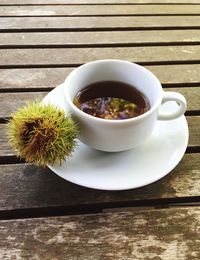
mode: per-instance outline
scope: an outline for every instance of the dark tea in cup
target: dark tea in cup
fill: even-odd
[[[98,150],[109,152],[117,152],[131,149],[141,144],[150,137],[153,132],[158,120],[168,120],[175,119],[183,115],[186,109],[186,100],[181,94],[174,92],[164,92],[158,79],[147,69],[137,64],[126,61],[111,59],[103,60],[93,61],[80,66],[71,72],[66,79],[64,85],[64,92],[66,100],[66,106],[74,120],[78,123],[80,129],[78,139],[89,146]],[[177,108],[172,111],[163,112],[161,108],[163,103],[174,101],[178,103]]]
[[[102,119],[119,120],[127,119],[131,118],[136,117],[145,113],[150,109],[150,103],[145,95],[134,87],[130,85],[123,82],[111,81],[102,81],[93,83],[85,87],[77,93],[74,99],[74,103],[79,109],[88,114]]]

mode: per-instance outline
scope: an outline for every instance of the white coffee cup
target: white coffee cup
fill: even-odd
[[[156,120],[170,120],[175,119],[183,115],[186,109],[186,101],[183,95],[175,92],[164,92],[159,81],[152,72],[141,66],[124,60],[107,59],[89,62],[77,68],[71,72],[64,82],[64,91],[67,105],[73,118],[78,122],[80,128],[79,139],[84,143],[96,149],[111,152],[122,151],[134,148],[144,142],[151,134],[156,124]],[[110,120],[94,117],[82,111],[74,105],[73,101],[78,92],[90,84],[102,81],[114,81],[123,82],[133,86],[142,92],[149,100],[151,108],[143,114],[137,117],[121,120]],[[164,113],[160,111],[160,107],[167,101],[176,101],[179,105],[175,111],[171,111]]]

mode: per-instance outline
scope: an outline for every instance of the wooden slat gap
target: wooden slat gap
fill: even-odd
[[[21,159],[14,155],[9,155],[11,156],[0,156],[0,165],[11,164],[24,164],[25,162],[25,160]]]
[[[48,68],[67,67],[65,68],[77,67],[83,64],[22,64],[20,65],[0,65],[0,69],[13,69],[22,68],[26,69],[27,67],[27,69],[34,68]]]
[[[196,116],[200,116],[200,110],[189,110],[191,111],[187,111],[185,112],[185,116],[194,116],[192,117]],[[8,121],[9,119],[10,121],[11,117],[2,117],[4,118],[0,118],[0,124],[6,124]]]
[[[147,28],[141,27],[137,27],[140,29],[135,28],[127,27],[127,30],[126,27],[116,27],[114,28],[108,28],[109,30],[109,32],[115,32],[119,30],[124,31],[151,31],[150,27],[145,27]],[[104,28],[100,28],[96,27],[98,28],[84,28],[86,29],[82,32],[87,32],[91,30],[96,30],[102,32],[107,32],[107,28],[105,31]],[[62,33],[64,30],[68,30],[68,29],[68,28],[48,28],[52,30],[51,31],[47,33],[55,33],[59,32],[60,29]],[[158,29],[158,27],[152,27],[157,31],[162,31],[169,30],[165,28],[167,27],[161,27],[161,29]],[[184,27],[181,27],[181,31],[183,29],[185,31],[191,31],[191,30],[192,26],[188,27],[188,25],[185,30]],[[170,27],[170,31],[175,31],[178,30],[173,28],[175,27]],[[38,30],[43,30],[40,32],[44,32],[43,29],[43,28],[38,28]],[[196,27],[192,30],[198,30],[200,29]],[[75,28],[71,31],[75,30],[75,31],[79,29],[80,28]],[[0,34],[4,34],[5,32],[0,31]],[[22,32],[23,33],[29,33],[28,31]],[[38,33],[38,31],[36,31],[32,33]],[[18,30],[24,30],[22,29],[15,29]],[[70,28],[69,29],[69,30],[71,30]],[[25,29],[28,30],[30,29]],[[10,30],[9,28],[8,30]]]
[[[35,88],[33,87],[31,88],[8,88],[10,89],[4,88],[0,88],[0,93],[22,93],[27,92],[25,93],[32,92],[45,92],[43,91],[49,92],[54,89],[52,87],[48,87],[42,88],[44,87],[38,88],[39,87]]]
[[[54,89],[52,88],[54,87],[40,87],[22,88],[2,88],[4,87],[0,88],[0,93],[22,93],[27,92],[25,93],[34,92],[45,92],[43,91],[49,92]],[[182,83],[163,83],[161,82],[163,88],[169,88],[167,89],[174,88],[186,88],[195,87],[199,88],[200,84],[200,82]]]
[[[188,146],[186,150],[186,153],[190,154],[189,153],[191,154],[192,153],[200,153],[200,146],[191,146],[193,147],[189,146]]]
[[[160,82],[162,83],[162,87],[167,88],[172,88],[181,87],[185,88],[188,87],[186,88],[193,87],[200,87],[200,82],[183,83],[164,83]]]
[[[6,124],[10,118],[11,117],[7,117],[3,118],[0,118],[0,124]]]

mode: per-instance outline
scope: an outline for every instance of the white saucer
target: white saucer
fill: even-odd
[[[123,190],[137,188],[154,182],[166,175],[179,163],[185,152],[188,141],[188,126],[184,115],[178,119],[169,121],[158,121],[154,131],[152,135],[145,143],[138,147],[128,151],[115,153],[109,153],[97,151],[80,142],[72,157],[68,158],[59,166],[48,166],[51,170],[64,179],[76,184],[87,187],[104,190]],[[66,105],[63,90],[63,85],[60,85],[49,93],[44,99],[43,101],[48,103],[49,102],[57,106],[66,110]],[[169,102],[163,106],[162,110],[166,111],[170,109],[173,109],[178,105],[174,102]]]

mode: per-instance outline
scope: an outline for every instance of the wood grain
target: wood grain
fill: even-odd
[[[75,67],[70,68],[45,68],[7,69],[0,69],[0,89],[6,89],[4,90],[15,89],[22,89],[27,88],[35,90],[40,89],[46,89],[53,88],[62,83],[69,74]],[[164,86],[179,84],[180,86],[190,84],[200,84],[200,64],[188,64],[186,65],[173,65],[151,66],[144,66],[148,69],[154,73],[158,78]]]
[[[33,90],[42,89],[46,89],[53,88],[62,83],[69,74],[75,67],[70,68],[43,68],[9,69],[0,69],[0,89],[4,89],[9,91],[9,89],[23,89],[28,88]],[[154,73],[158,78],[164,86],[179,84],[180,86],[190,84],[200,84],[200,64],[192,64],[182,65],[172,65],[150,66],[144,66],[148,69]]]
[[[79,259],[96,260],[127,259],[164,259],[168,260],[181,259],[200,260],[200,229],[200,208],[190,206],[199,204],[200,190],[200,153],[196,153],[200,146],[200,115],[187,117],[190,134],[189,149],[177,167],[161,180],[141,188],[117,192],[94,190],[76,185],[62,179],[48,169],[22,163],[16,164],[11,163],[14,154],[7,140],[5,125],[0,123],[0,259],[41,259],[48,260],[67,259],[72,260]],[[137,62],[147,66],[160,80],[166,90],[177,91],[185,95],[188,102],[188,111],[198,112],[200,105],[200,63],[200,50],[199,41],[200,37],[199,0],[119,0],[88,0],[34,0],[0,0],[0,58],[0,118],[7,118],[18,108],[30,100],[46,95],[48,91],[64,81],[65,77],[78,65],[95,59],[118,58]],[[57,217],[63,214],[76,214],[81,213],[83,215],[63,216]],[[102,212],[101,214],[84,214],[84,212]],[[156,209],[164,206],[173,206],[166,209]],[[14,220],[1,220],[10,217]],[[158,44],[167,46],[149,46]],[[140,207],[147,207],[142,211]],[[52,215],[56,217],[46,217]]]
[[[7,16],[62,16],[60,15],[67,16],[79,16],[110,15],[108,16],[115,15],[158,15],[169,14],[167,15],[176,14],[180,15],[190,14],[188,15],[194,14],[199,15],[200,11],[200,5],[127,5],[117,5],[117,3],[114,5],[108,5],[110,4],[104,5],[75,5],[61,6],[49,5],[43,6],[39,5],[25,6],[26,5],[20,6],[2,6],[0,10],[0,17]]]
[[[1,221],[1,225],[0,230],[1,234],[0,239],[0,246],[1,254],[5,260],[10,259],[63,259],[63,257],[70,260],[79,259],[97,260],[108,259],[125,259],[129,260],[134,259],[163,259],[167,260],[176,259],[189,259],[198,260],[200,257],[200,253],[199,249],[200,245],[199,239],[200,209],[196,207],[156,210],[131,211],[90,215],[82,215],[62,217],[31,219],[26,219],[10,221]]]
[[[196,28],[200,29],[200,20],[198,16],[136,16],[138,17],[130,16],[120,17],[106,17],[106,19],[103,17],[37,17],[37,19],[29,17],[3,18],[2,16],[0,19],[0,31],[26,30],[57,30],[55,31],[64,30],[88,30],[107,29],[111,30],[128,29],[136,29],[161,28]]]
[[[68,211],[75,211],[87,209],[91,210],[96,208],[100,209],[103,207],[108,208],[112,206],[117,207],[122,207],[140,205],[152,205],[165,203],[166,199],[170,203],[176,202],[179,197],[179,203],[182,197],[182,203],[191,197],[194,201],[196,196],[200,196],[200,181],[199,177],[200,171],[200,153],[192,153],[190,154],[185,154],[182,160],[172,172],[160,180],[147,186],[135,189],[123,191],[104,191],[85,188],[69,182],[59,177],[47,168],[41,168],[36,166],[24,164],[18,164],[0,165],[0,214],[1,216],[1,211],[19,209],[42,208],[57,207],[62,206]]]
[[[15,47],[18,46],[27,46],[32,47],[39,46],[44,47],[58,46],[62,46],[62,45],[71,47],[76,46],[87,46],[91,45],[94,46],[117,45],[125,46],[126,45],[156,45],[169,44],[173,45],[175,44],[200,43],[200,30],[150,30],[146,31],[123,31],[83,32],[71,32],[31,33],[5,33],[1,35],[0,42],[0,47],[4,47],[11,46]]]
[[[16,109],[26,104],[28,101],[37,99],[41,99],[48,93],[46,92],[32,92],[28,93],[0,93],[0,117],[8,117],[10,116],[12,112],[16,111]]]
[[[151,47],[136,47],[102,48],[101,49],[97,48],[66,48],[36,49],[0,49],[0,66],[20,66],[24,65],[29,66],[54,65],[64,66],[68,65],[81,64],[92,60],[103,59],[122,59],[135,62],[144,64],[146,63],[157,64],[179,62],[186,62],[190,61],[194,62],[200,60],[200,46],[155,46]]]

